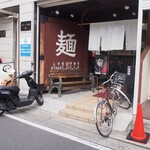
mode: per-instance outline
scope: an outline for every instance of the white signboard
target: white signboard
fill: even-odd
[[[11,78],[11,76],[14,76],[14,63],[12,62],[8,62],[10,63],[1,63],[0,66],[0,85],[5,85],[7,81],[9,81]]]

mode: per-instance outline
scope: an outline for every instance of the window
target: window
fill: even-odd
[[[6,37],[6,30],[0,30],[0,38]]]

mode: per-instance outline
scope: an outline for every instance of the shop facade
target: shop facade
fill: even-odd
[[[2,58],[5,62],[10,61],[14,62],[16,71],[18,73],[30,69],[31,63],[33,60],[35,64],[35,69],[37,73],[35,79],[41,84],[48,87],[49,83],[49,79],[48,75],[50,69],[66,70],[70,71],[71,70],[82,71],[86,74],[95,73],[91,65],[93,59],[97,59],[103,55],[108,61],[110,67],[114,66],[111,71],[111,73],[121,60],[121,63],[124,67],[123,71],[126,72],[133,69],[133,77],[132,82],[134,82],[133,93],[133,114],[136,113],[137,104],[140,100],[142,102],[149,98],[149,83],[146,91],[142,90],[146,83],[144,82],[146,77],[148,82],[150,80],[148,75],[150,72],[148,59],[149,60],[147,56],[143,66],[148,66],[142,69],[143,75],[140,77],[140,68],[142,37],[143,12],[150,10],[150,2],[147,0],[142,0],[136,1],[137,15],[133,10],[132,18],[116,19],[117,13],[113,13],[113,20],[104,18],[99,21],[93,17],[93,20],[88,22],[88,18],[85,17],[90,10],[84,12],[80,19],[80,22],[75,22],[68,19],[62,17],[61,19],[57,16],[60,13],[59,8],[65,5],[69,7],[76,2],[78,4],[86,2],[85,0],[60,1],[48,0],[42,1],[44,0],[3,0],[0,4],[0,14],[2,14],[1,19],[3,23],[7,23],[4,27],[0,24],[0,29],[6,31],[6,37],[10,37],[12,40],[12,44],[4,44],[11,46],[7,48],[2,47],[2,49],[9,49],[9,58],[5,57],[7,51],[1,54]],[[20,86],[22,90],[26,90],[25,81],[20,81]],[[68,48],[64,50],[63,41],[68,42]],[[0,42],[6,41],[7,39],[1,37]],[[9,25],[9,33],[7,30],[7,25]],[[91,12],[97,11],[97,7]],[[101,26],[101,32],[99,31],[99,26]],[[12,36],[8,36],[10,31]],[[106,71],[102,72],[105,76]],[[110,40],[107,38],[113,36]],[[119,44],[114,42],[119,41]]]

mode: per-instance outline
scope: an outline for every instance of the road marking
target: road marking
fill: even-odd
[[[59,131],[43,126],[32,122],[28,121],[12,115],[8,114],[5,114],[3,115],[9,118],[13,119],[28,125],[35,127],[48,132],[52,133],[56,135],[58,135],[62,137],[64,137],[71,140],[75,141],[79,143],[81,143],[90,147],[100,150],[112,150],[112,149],[99,145],[95,143],[93,143],[89,141],[73,136]]]

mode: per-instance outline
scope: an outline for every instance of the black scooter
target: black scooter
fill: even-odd
[[[18,78],[19,79],[24,78],[26,81],[29,87],[29,91],[27,96],[24,97],[24,96],[19,95],[19,91],[20,91],[19,87],[15,85],[11,86],[5,85],[0,86],[0,115],[2,115],[5,111],[7,112],[11,112],[9,111],[14,110],[18,108],[18,107],[22,107],[27,106],[32,104],[35,99],[39,105],[43,105],[44,101],[42,94],[42,90],[41,90],[39,85],[30,77],[34,72],[31,70],[27,70],[19,75],[16,79]]]

